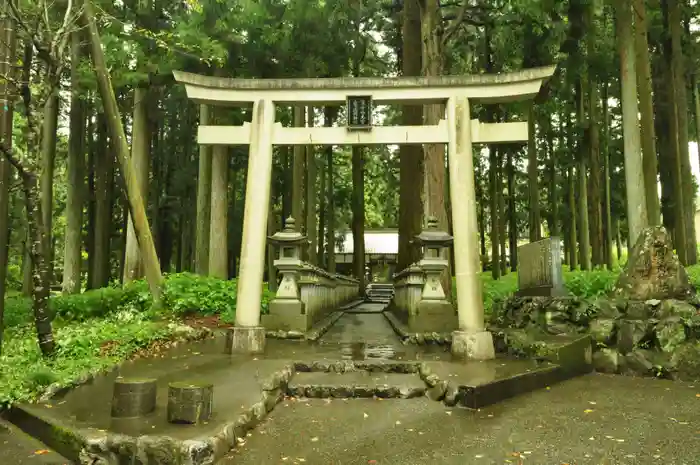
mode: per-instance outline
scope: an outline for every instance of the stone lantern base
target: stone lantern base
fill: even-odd
[[[268,330],[273,331],[297,331],[303,334],[311,328],[311,322],[309,316],[304,311],[304,303],[299,300],[289,299],[274,299],[269,304],[269,314],[261,316],[262,325]]]
[[[411,332],[450,332],[458,328],[458,324],[457,313],[451,303],[446,300],[422,300],[417,304],[416,314],[409,314],[408,319],[408,326]]]

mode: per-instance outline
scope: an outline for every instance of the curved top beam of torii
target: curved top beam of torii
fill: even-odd
[[[553,75],[556,65],[523,70],[512,73],[426,77],[391,77],[272,79],[238,79],[207,76],[173,70],[174,80],[185,85],[188,97],[196,103],[226,106],[249,106],[258,100],[271,100],[277,103],[311,105],[336,105],[345,103],[348,96],[371,96],[373,101],[378,104],[414,103],[419,104],[445,102],[448,98],[458,95],[481,103],[499,103],[533,98],[540,90],[543,83]]]

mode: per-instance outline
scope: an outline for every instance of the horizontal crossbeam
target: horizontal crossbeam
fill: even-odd
[[[197,103],[214,105],[249,106],[260,100],[271,100],[277,103],[296,105],[344,105],[348,96],[370,96],[376,104],[408,103],[419,104],[444,102],[452,96],[462,96],[474,101],[485,103],[496,103],[530,99],[538,93],[543,82],[553,74],[555,65],[510,73],[477,75],[425,77],[365,78],[274,79],[234,79],[199,75],[178,71],[173,72],[175,79],[185,85],[188,97]]]
[[[351,131],[344,127],[283,127],[278,121],[273,128],[273,145],[394,145],[443,144],[448,142],[448,130],[446,120],[441,120],[438,125],[422,126],[382,126],[374,127],[370,130],[355,130]],[[490,144],[528,142],[528,124],[524,122],[492,123],[482,123],[477,120],[471,120],[472,143]],[[241,126],[221,126],[199,125],[198,142],[204,145],[249,145],[251,136],[251,123],[245,123]]]

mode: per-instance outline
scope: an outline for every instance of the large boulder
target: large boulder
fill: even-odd
[[[615,295],[631,300],[644,301],[652,299],[679,299],[684,300],[689,298],[695,294],[695,290],[690,282],[686,271],[679,261],[673,250],[671,239],[665,228],[658,226],[643,229],[640,234],[629,256],[628,263],[616,282],[613,291]]]

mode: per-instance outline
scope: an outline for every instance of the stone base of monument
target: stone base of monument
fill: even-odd
[[[452,342],[451,349],[452,353],[455,357],[467,360],[490,360],[495,358],[495,351],[493,338],[491,333],[485,330],[479,331],[467,331],[460,330],[452,332]]]
[[[311,326],[311,322],[308,315],[304,312],[304,303],[298,300],[294,300],[274,299],[269,304],[269,314],[261,316],[261,324],[269,331],[293,331],[303,333],[309,330]]]
[[[151,413],[155,410],[156,400],[156,379],[117,379],[114,384],[112,407],[111,413],[113,417],[127,418],[130,417],[140,417]]]
[[[445,300],[422,300],[418,305],[416,313],[408,315],[407,325],[410,332],[449,332],[455,330],[458,326],[458,321],[455,309],[449,301]]]
[[[202,384],[182,382],[174,382],[169,384],[167,411],[167,420],[171,423],[198,424],[209,420],[212,414],[213,392],[213,385],[209,383]]]
[[[259,354],[263,353],[265,348],[266,334],[265,328],[261,326],[255,327],[245,327],[238,326],[229,329],[226,335],[225,352],[231,354]]]

